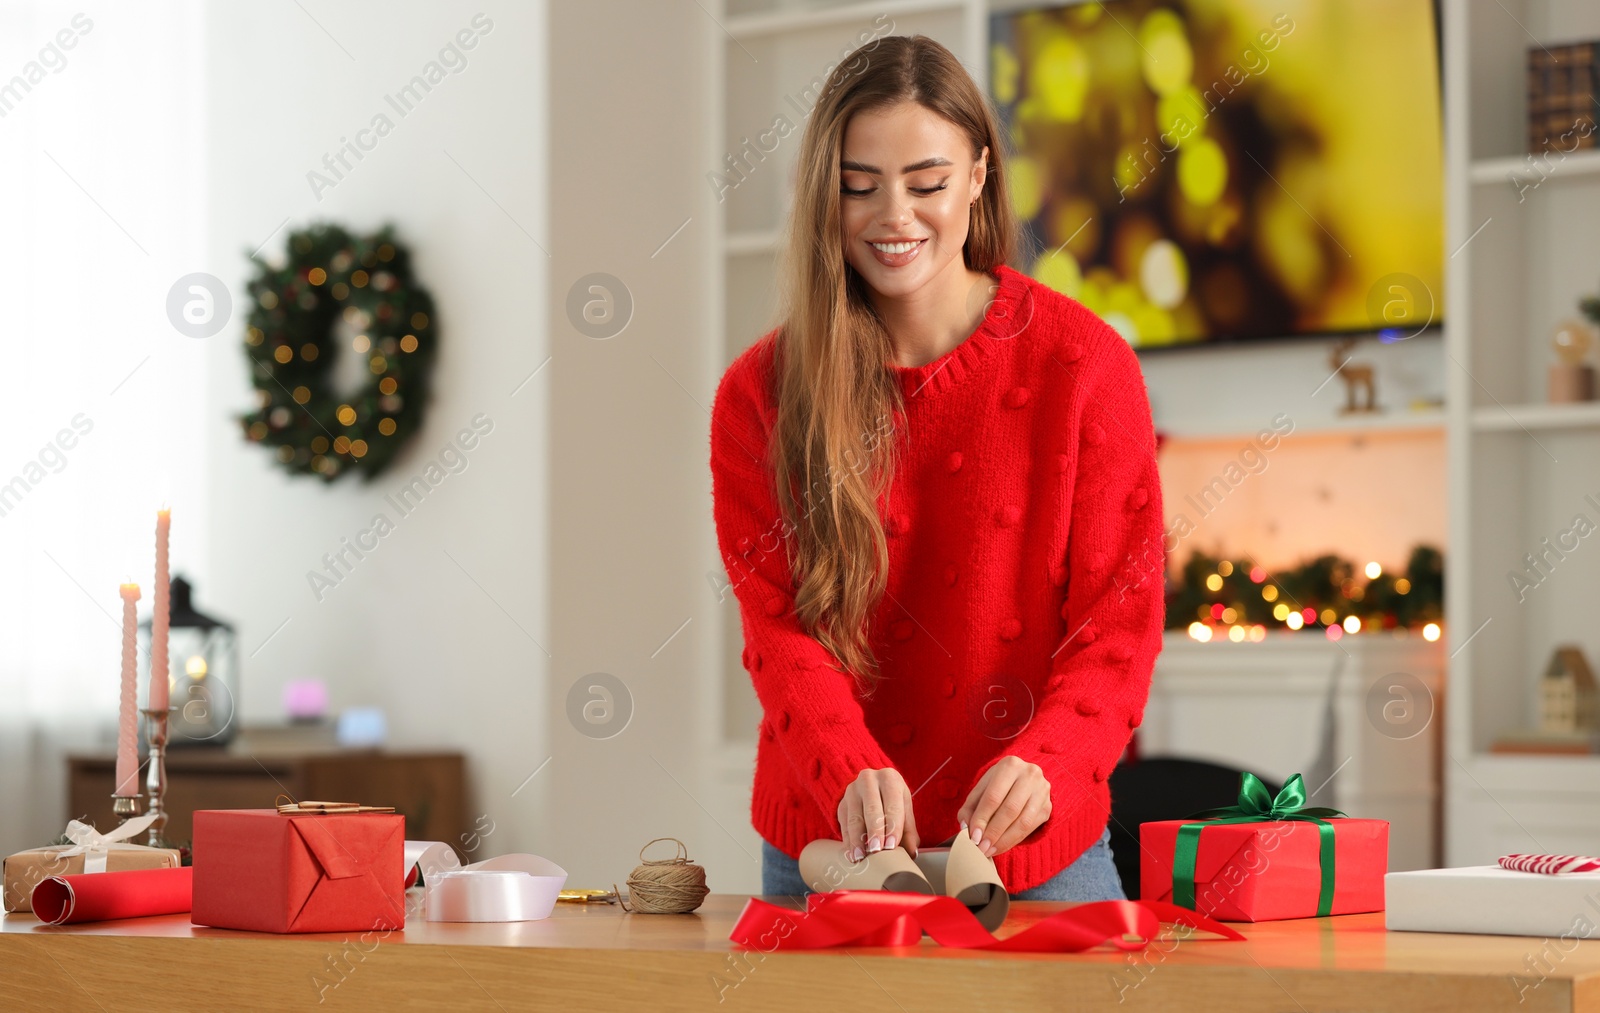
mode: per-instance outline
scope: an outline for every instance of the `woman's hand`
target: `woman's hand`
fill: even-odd
[[[890,849],[902,844],[911,855],[915,855],[919,841],[914,818],[911,793],[900,774],[893,768],[863,769],[844,792],[837,811],[842,840],[847,846],[846,856],[852,861],[860,861],[868,854]]]
[[[1010,849],[1048,819],[1052,809],[1050,786],[1039,766],[1008,754],[990,767],[975,786],[958,813],[958,820],[969,829],[973,840],[987,856],[992,858]]]

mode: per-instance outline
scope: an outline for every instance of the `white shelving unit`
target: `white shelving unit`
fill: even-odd
[[[1580,180],[1600,175],[1600,150],[1590,149],[1564,154],[1559,153],[1536,157],[1524,155],[1475,160],[1469,164],[1468,177],[1474,186],[1512,186],[1520,189],[1530,185]]]
[[[1473,408],[1470,416],[1472,428],[1480,432],[1588,429],[1600,427],[1600,401],[1581,404],[1522,404]]]
[[[1446,745],[1446,865],[1481,864],[1514,850],[1593,854],[1600,848],[1600,757],[1506,756],[1489,752],[1495,737],[1535,723],[1537,679],[1555,646],[1571,641],[1597,657],[1600,629],[1593,615],[1600,592],[1600,550],[1584,544],[1553,563],[1548,575],[1520,600],[1507,575],[1527,571],[1525,554],[1544,552],[1544,540],[1567,530],[1579,512],[1600,523],[1600,513],[1584,499],[1600,490],[1600,404],[1543,404],[1553,325],[1576,314],[1578,296],[1600,287],[1600,152],[1585,151],[1530,160],[1524,155],[1527,48],[1600,37],[1600,7],[1591,0],[1446,0],[1444,13],[1448,276],[1446,346],[1450,521],[1446,629],[1450,661]]]

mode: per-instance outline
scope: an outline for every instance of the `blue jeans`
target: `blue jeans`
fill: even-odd
[[[1111,856],[1109,827],[1098,840],[1074,861],[1043,883],[1015,895],[1012,899],[1080,902],[1127,899]],[[797,860],[789,857],[769,842],[763,840],[762,857],[763,893],[767,895],[787,895],[802,896],[811,892],[799,875]]]

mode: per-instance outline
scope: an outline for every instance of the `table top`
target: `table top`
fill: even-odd
[[[1539,953],[1543,940],[1527,937],[1386,931],[1383,913],[1231,924],[1247,938],[1243,943],[1199,935],[1174,948],[1163,963],[1361,970],[1402,970],[1421,973],[1527,976],[1527,955]],[[415,945],[578,948],[583,949],[720,952],[740,949],[727,938],[748,897],[711,893],[698,911],[685,915],[629,914],[616,905],[563,903],[545,920],[507,923],[448,923],[423,920],[414,896],[405,930],[390,933],[390,940]],[[46,926],[31,914],[0,915],[0,934],[29,933],[37,938],[62,935],[322,941],[348,938],[351,933],[281,935],[213,928],[191,924],[187,914],[59,926]],[[1095,960],[1126,963],[1123,953],[1108,947],[1082,954],[991,953],[944,948],[925,936],[919,946],[895,948],[845,948],[814,952],[890,954],[921,959],[977,959],[1010,961]],[[1600,974],[1600,940],[1560,940],[1566,951],[1548,976],[1569,979]],[[1007,921],[996,936],[1008,936],[1071,904],[1012,900]],[[767,901],[803,911],[805,905],[794,897],[765,897]]]
[[[1105,947],[1082,954],[1008,954],[947,949],[926,938],[916,947],[741,954],[727,938],[748,897],[712,894],[697,912],[686,915],[632,915],[610,904],[563,904],[546,920],[515,923],[428,923],[414,909],[405,928],[386,937],[385,959],[442,952],[463,969],[473,960],[479,987],[496,979],[497,963],[527,965],[534,951],[550,973],[592,966],[631,966],[643,977],[649,968],[684,968],[684,993],[705,1000],[750,976],[773,986],[785,979],[787,992],[768,991],[766,1008],[808,1008],[792,990],[833,988],[827,968],[840,968],[834,976],[865,973],[901,1003],[920,987],[1014,988],[1019,998],[1069,986],[1086,997],[1083,1008],[1157,1008],[1187,994],[1191,1009],[1497,1009],[1600,1009],[1600,940],[1546,940],[1524,937],[1388,932],[1381,913],[1236,925],[1246,942],[1198,936],[1131,954]],[[29,914],[0,918],[0,967],[42,942],[69,960],[139,951],[184,959],[172,940],[206,940],[205,953],[268,964],[297,948],[309,954],[349,945],[353,933],[285,936],[198,927],[181,915],[56,927],[46,926]],[[999,936],[1009,935],[1070,904],[1015,901]],[[765,898],[803,911],[798,897]],[[585,1001],[593,1008],[608,1008],[592,990]],[[608,977],[586,987],[604,991]]]

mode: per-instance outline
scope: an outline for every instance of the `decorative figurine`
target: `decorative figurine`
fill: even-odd
[[[1375,413],[1381,411],[1376,402],[1374,370],[1370,364],[1351,364],[1348,359],[1349,352],[1357,342],[1352,338],[1339,340],[1333,347],[1329,362],[1335,373],[1339,374],[1346,387],[1347,399],[1339,414]],[[1358,397],[1358,390],[1364,392],[1364,397]]]

